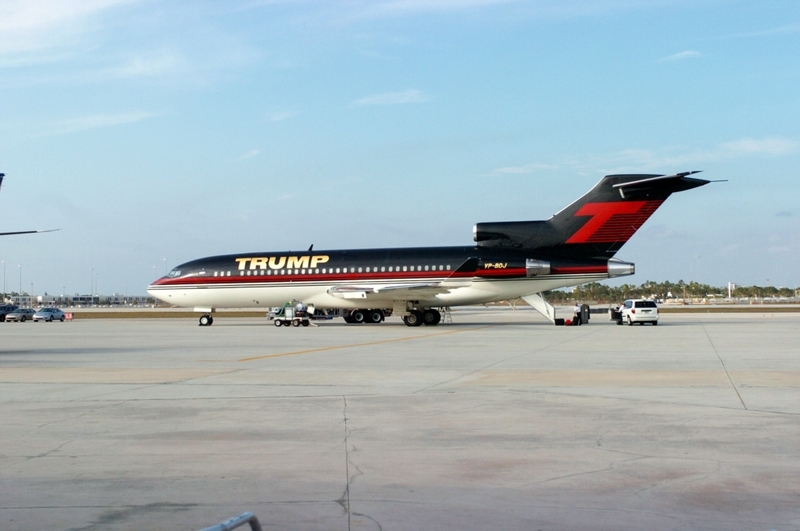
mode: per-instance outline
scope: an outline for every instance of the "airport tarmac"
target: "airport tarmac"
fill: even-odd
[[[248,510],[256,514],[266,530],[414,530],[491,529],[548,530],[799,530],[800,519],[800,314],[662,314],[660,326],[616,326],[598,314],[584,327],[554,327],[531,309],[469,309],[453,312],[453,323],[431,328],[407,328],[396,317],[381,325],[345,325],[341,319],[306,328],[277,328],[257,318],[218,318],[212,327],[198,327],[196,319],[100,319],[58,323],[0,323],[0,530],[197,530]]]

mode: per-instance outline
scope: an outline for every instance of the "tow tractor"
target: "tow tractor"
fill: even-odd
[[[297,327],[302,326],[306,327],[310,324],[308,307],[301,302],[294,304],[291,302],[286,302],[278,311],[273,314],[271,313],[270,317],[273,321],[276,327],[285,326],[292,326]]]

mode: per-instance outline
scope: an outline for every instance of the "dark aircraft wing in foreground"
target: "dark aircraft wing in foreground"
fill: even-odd
[[[60,229],[51,229],[47,230],[29,230],[25,231],[5,232],[0,232],[0,236],[27,234],[48,232],[56,231]],[[5,175],[6,174],[0,173],[0,186],[2,186],[2,182]]]

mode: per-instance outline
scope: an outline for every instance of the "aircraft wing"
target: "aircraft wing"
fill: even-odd
[[[381,284],[347,285],[335,286],[328,289],[328,293],[339,298],[352,299],[361,299],[376,298],[385,299],[387,295],[396,300],[426,298],[446,293],[455,288],[468,285],[471,279],[460,281],[458,277],[462,274],[476,271],[479,263],[479,258],[471,257],[463,263],[447,277],[441,281],[425,282],[411,282],[392,284]]]
[[[449,292],[452,286],[448,287],[444,286],[442,281],[432,283],[415,283],[380,285],[361,285],[339,286],[333,287],[328,290],[328,293],[339,298],[350,299],[385,298],[386,295],[390,295],[394,299],[412,299],[440,294]]]
[[[60,229],[53,229],[49,230],[30,230],[26,231],[4,232],[0,232],[0,236],[27,234],[36,233],[51,232]],[[2,186],[2,182],[5,175],[6,174],[0,173],[0,186]]]
[[[1,231],[0,236],[15,235],[23,234],[40,233],[51,232],[61,230],[59,229],[50,229],[48,230],[32,230],[26,231],[6,232],[2,232]]]

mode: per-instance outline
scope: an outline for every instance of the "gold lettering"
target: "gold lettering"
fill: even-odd
[[[291,269],[308,268],[310,256],[295,257],[297,256],[289,256],[287,264],[287,268]]]
[[[317,268],[319,264],[323,264],[328,262],[329,261],[329,257],[325,255],[317,255],[319,256],[315,256],[311,257],[311,267],[313,268]]]
[[[252,258],[250,266],[250,269],[266,269],[267,267],[268,257],[258,257],[256,258]]]
[[[238,262],[238,270],[244,270],[246,266],[247,262],[249,262],[251,258],[236,258],[235,261]]]
[[[274,256],[269,258],[269,262],[268,264],[271,269],[281,269],[285,266],[286,262],[286,256],[280,257],[276,257]]]

